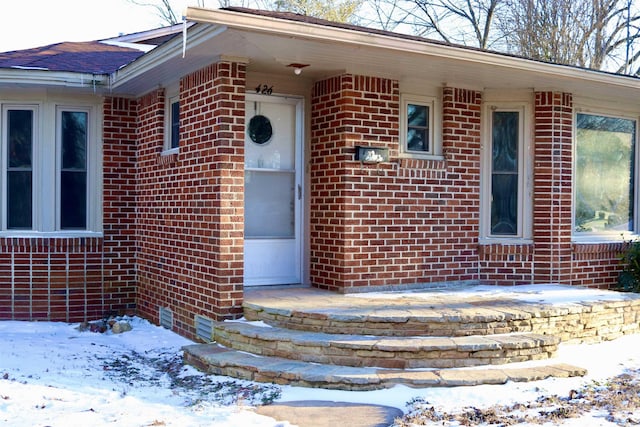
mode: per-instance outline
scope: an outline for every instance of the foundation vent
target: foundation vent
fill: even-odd
[[[205,342],[209,342],[213,341],[213,320],[207,317],[200,315],[195,315],[194,321],[195,321],[196,336]]]
[[[171,310],[167,307],[160,307],[159,310],[159,322],[161,326],[167,329],[172,330],[173,328],[173,314]]]

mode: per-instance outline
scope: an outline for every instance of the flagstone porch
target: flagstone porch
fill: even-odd
[[[207,372],[264,382],[353,390],[377,389],[402,384],[416,387],[497,384],[513,381],[532,381],[552,376],[561,377],[584,375],[586,371],[578,366],[554,363],[553,358],[560,344],[611,340],[627,334],[640,332],[640,295],[556,285],[510,287],[472,286],[342,295],[312,288],[259,288],[246,290],[244,306],[245,320],[262,322],[215,322],[212,326],[211,343],[191,345],[184,348],[184,361]]]

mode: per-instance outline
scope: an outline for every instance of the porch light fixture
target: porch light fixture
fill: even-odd
[[[287,67],[293,68],[294,74],[296,75],[300,75],[302,72],[303,68],[307,67],[311,64],[294,63],[290,63]]]

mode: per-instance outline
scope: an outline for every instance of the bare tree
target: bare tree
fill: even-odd
[[[494,31],[496,17],[503,0],[375,0],[379,5],[375,8],[387,13],[372,15],[378,19],[373,21],[375,25],[386,29],[395,28],[410,28],[415,35],[440,39],[448,43],[476,46],[485,49],[493,46],[500,39],[500,34]]]
[[[136,0],[128,0],[129,2],[139,6],[149,7],[155,10],[156,16],[157,14],[164,24],[172,25],[176,24],[180,22],[173,9],[171,5],[169,0],[158,0],[154,2],[150,1]]]
[[[173,25],[181,22],[181,16],[179,12],[177,14],[173,7],[170,0],[127,0],[133,4],[152,9],[160,19],[162,24]],[[268,0],[198,0],[193,3],[198,7],[212,7],[221,8],[234,6],[249,7],[254,7],[272,9],[274,5]]]
[[[509,47],[513,52],[528,57],[558,63],[568,64],[595,69],[607,68],[617,72],[628,70],[636,63],[638,58],[628,54],[637,43],[640,35],[637,25],[640,19],[638,15],[632,15],[630,0],[505,0],[509,7],[505,8],[501,23],[501,30],[507,38]]]
[[[387,29],[410,28],[412,33],[423,36],[437,38],[449,43],[460,44],[507,52],[535,59],[596,69],[604,69],[615,72],[640,75],[640,9],[637,4],[639,0],[399,0],[373,0],[384,6],[385,14],[369,14],[374,17],[369,23]]]
[[[315,17],[337,22],[349,22],[353,23],[357,18],[357,11],[365,0],[275,0],[275,6],[276,10],[287,11]]]

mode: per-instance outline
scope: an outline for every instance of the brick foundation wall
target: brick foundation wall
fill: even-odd
[[[622,269],[619,256],[627,247],[627,243],[573,244],[572,249],[571,284],[583,286],[607,289],[615,287],[617,283],[618,276]]]
[[[163,155],[165,93],[159,89],[139,99],[139,208],[138,235],[139,247],[138,266],[140,315],[158,323],[158,307],[166,307],[173,313],[174,330],[187,337],[194,338],[194,314],[200,314],[216,320],[240,315],[243,296],[244,138],[244,106],[245,64],[221,62],[182,78],[180,84],[180,148],[177,154]]]
[[[101,238],[7,238],[0,241],[0,275],[2,282],[0,289],[0,319],[29,320],[50,320],[72,322],[101,318],[110,311],[110,301],[107,301],[106,284],[103,275],[103,242]]]
[[[476,255],[479,207],[480,120],[481,97],[478,92],[445,88],[443,103],[444,112],[443,137],[444,160],[402,159],[398,157],[399,135],[399,90],[397,81],[371,77],[343,75],[315,83],[312,94],[310,195],[310,275],[313,286],[340,292],[357,292],[381,286],[406,285],[435,282],[477,280],[477,255]],[[354,159],[354,148],[359,145],[389,148],[390,162],[377,165],[364,165]]]

